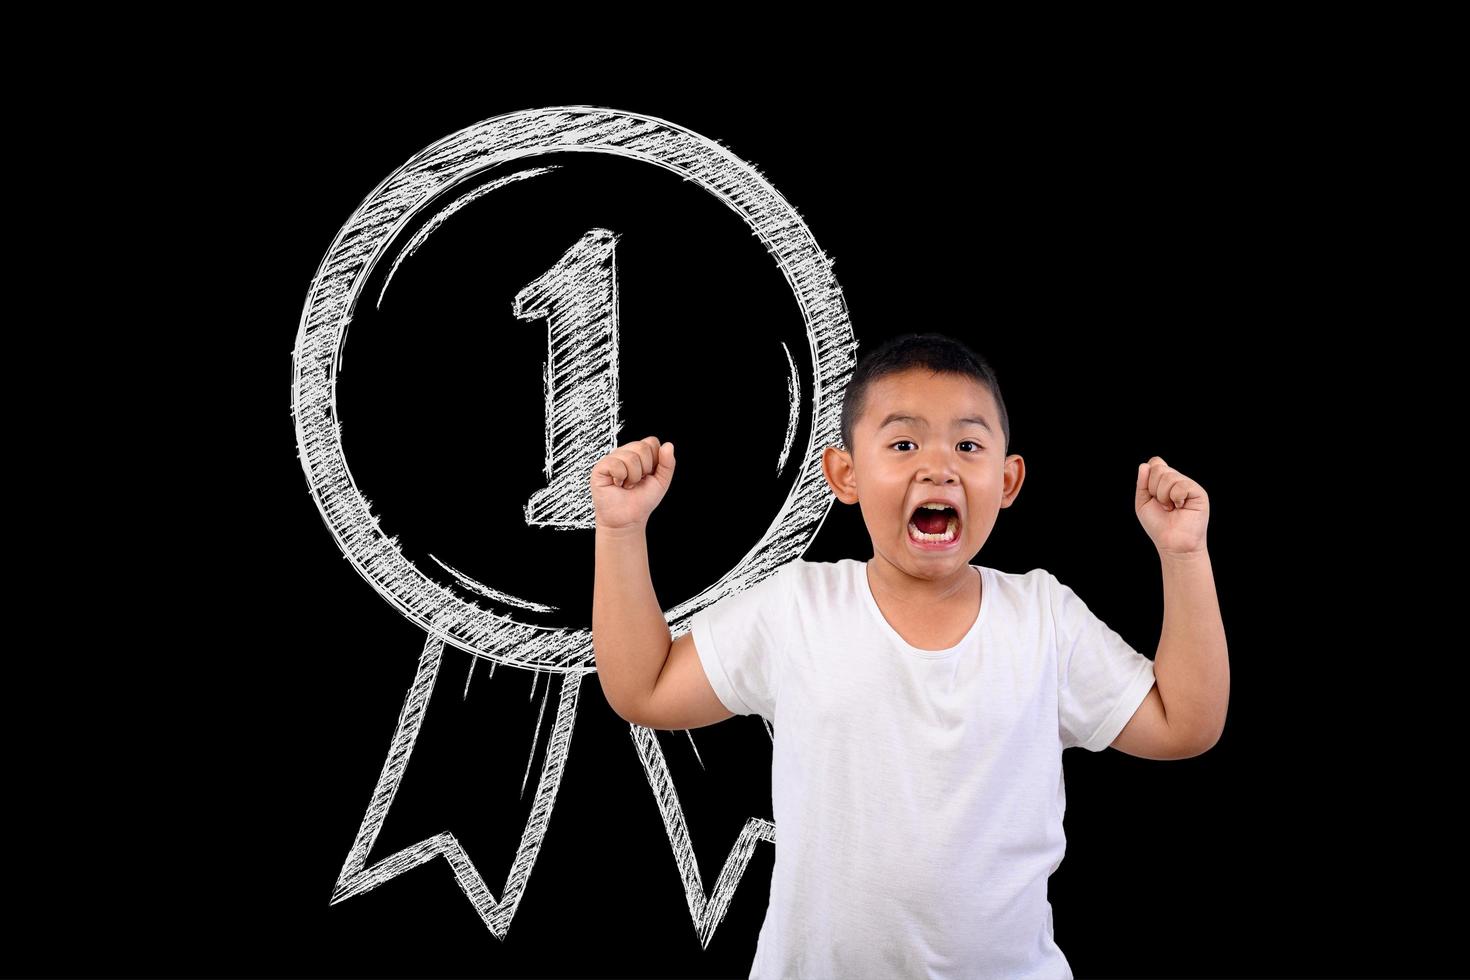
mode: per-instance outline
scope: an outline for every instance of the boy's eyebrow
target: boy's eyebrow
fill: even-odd
[[[928,424],[921,418],[900,412],[894,412],[885,417],[879,427],[879,431],[896,422],[903,422],[923,426]],[[989,434],[994,435],[993,431],[988,423],[984,418],[976,416],[956,418],[955,422],[976,424],[985,429]]]

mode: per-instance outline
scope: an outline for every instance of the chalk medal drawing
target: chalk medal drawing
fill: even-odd
[[[693,614],[751,586],[804,553],[832,503],[821,471],[820,446],[839,444],[840,399],[852,372],[856,348],[842,295],[829,261],[798,214],[761,174],[718,143],[658,118],[591,106],[565,106],[514,112],[484,120],[423,149],[380,183],[341,228],[312,280],[292,355],[292,410],[302,468],[322,519],[352,566],[382,597],[427,634],[380,776],[331,895],[331,905],[363,893],[441,855],[457,882],[493,936],[505,938],[546,832],[571,743],[582,679],[595,669],[590,628],[549,628],[522,621],[515,611],[552,608],[481,584],[440,563],[463,586],[511,610],[499,614],[429,577],[404,555],[398,538],[385,535],[347,467],[336,398],[342,351],[354,309],[374,267],[385,260],[396,235],[444,193],[489,170],[563,152],[609,154],[665,168],[713,195],[742,218],[776,261],[801,310],[811,357],[811,430],[790,491],[767,531],[730,572],[706,590],[664,613],[675,638],[687,632]],[[434,690],[446,644],[493,664],[563,675],[559,701],[526,825],[498,899],[453,833],[441,832],[369,864],[370,854],[402,780]],[[615,449],[619,425],[616,233],[592,227],[538,279],[507,299],[519,319],[546,322],[549,347],[542,377],[545,396],[545,484],[523,508],[527,524],[558,531],[595,529],[588,475],[595,461]],[[759,840],[775,843],[772,821],[749,817],[731,848],[712,892],[706,894],[677,792],[655,731],[632,724],[631,736],[663,821],[698,937],[707,947]],[[526,168],[467,192],[429,219],[394,259],[388,277],[443,220],[474,197],[543,171]],[[787,349],[790,419],[777,473],[790,455],[802,395],[795,361]]]

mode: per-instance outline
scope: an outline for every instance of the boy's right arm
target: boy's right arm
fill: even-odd
[[[718,699],[703,670],[689,632],[674,643],[652,585],[645,532],[648,517],[667,491],[674,468],[673,445],[649,438],[620,447],[593,466],[591,487],[596,514],[595,561],[592,636],[598,678],[610,706],[624,721],[652,728],[670,730],[702,727],[734,716]]]

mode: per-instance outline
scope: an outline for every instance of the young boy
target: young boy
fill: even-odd
[[[688,632],[673,642],[651,584],[643,527],[673,478],[673,446],[651,437],[622,447],[596,464],[591,477],[597,536],[593,631],[598,676],[612,709],[631,723],[667,730],[690,729],[755,712],[774,724],[772,788],[776,841],[774,879],[750,977],[1071,977],[1070,965],[1054,940],[1046,883],[1065,853],[1062,749],[1113,747],[1148,759],[1182,759],[1207,751],[1222,729],[1229,686],[1225,643],[1204,541],[1208,501],[1201,487],[1155,458],[1139,467],[1134,505],[1164,564],[1166,623],[1155,661],[1134,650],[1049,571],[1013,573],[969,563],[1020,490],[1026,472],[1021,455],[1007,455],[1010,422],[990,366],[958,341],[933,333],[892,339],[862,358],[846,391],[841,425],[844,447],[824,450],[824,474],[839,501],[859,504],[874,556],[867,561],[791,562],[757,584],[694,615]]]

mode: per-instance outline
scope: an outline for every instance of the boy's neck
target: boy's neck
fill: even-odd
[[[867,561],[865,573],[868,579],[870,589],[875,597],[908,608],[929,608],[949,605],[958,597],[967,598],[978,593],[981,587],[979,571],[968,563],[942,579],[923,579],[915,577],[876,555]]]

